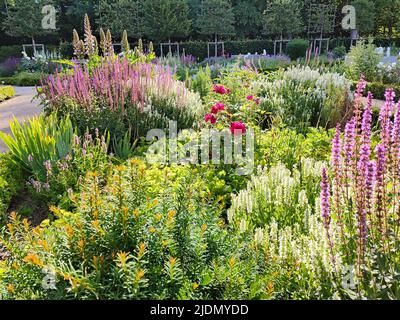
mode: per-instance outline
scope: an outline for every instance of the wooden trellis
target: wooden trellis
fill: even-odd
[[[220,41],[216,41],[212,42],[208,42],[207,44],[207,48],[208,58],[210,58],[210,46],[214,46],[214,53],[215,57],[218,57],[218,46],[221,46],[222,50],[222,55],[226,54],[225,53],[225,51],[224,42]]]
[[[274,56],[278,55],[277,54],[277,47],[279,43],[279,54],[282,54],[283,52],[283,44],[286,44],[290,42],[292,40],[290,39],[284,39],[281,37],[280,39],[274,40]]]
[[[22,45],[23,51],[23,53],[24,51],[26,55],[27,54],[26,49],[28,47],[32,47],[34,52],[35,52],[39,51],[35,49],[38,47],[41,48],[41,52],[44,52],[45,50],[44,44],[24,44]]]
[[[314,53],[318,47],[318,54],[321,54],[323,51],[324,43],[325,45],[325,52],[329,52],[329,48],[330,38],[316,38],[310,40],[312,50],[313,50]]]
[[[315,35],[319,35],[319,39],[322,39],[324,34],[325,35],[334,33],[334,29],[336,14],[336,9],[335,5],[321,4],[310,4],[309,13],[308,34],[311,39]]]
[[[163,47],[167,46],[168,48],[168,53],[171,54],[173,53],[172,50],[173,47],[176,47],[176,51],[178,54],[179,56],[180,50],[180,43],[176,42],[170,42],[166,43],[160,43],[160,48],[161,56],[162,58],[164,56],[164,52]]]

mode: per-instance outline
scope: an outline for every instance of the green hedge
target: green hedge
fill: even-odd
[[[14,45],[10,46],[0,46],[0,62],[4,62],[7,58],[12,57],[20,57],[22,56],[21,51],[22,53],[22,46],[20,45]]]
[[[398,84],[386,84],[378,82],[368,82],[366,88],[366,92],[370,91],[373,95],[374,99],[385,100],[385,96],[384,96],[386,89],[391,88],[393,88],[396,94],[396,96],[400,96],[400,85]],[[353,81],[353,88],[354,90],[358,82],[357,81]]]
[[[261,54],[265,48],[268,54],[273,54],[273,40],[230,40],[228,41],[224,41],[225,53],[233,55],[241,54],[254,53],[259,52],[257,53]],[[185,42],[180,44],[180,48],[185,49],[185,54],[190,54],[194,56],[200,60],[204,60],[207,56],[207,42],[197,41],[191,42]],[[160,45],[156,43],[155,47],[155,51],[158,56],[161,54]],[[214,57],[214,46],[210,44],[210,55]],[[168,47],[163,47],[164,51],[168,51]],[[221,46],[219,46],[217,50],[221,51]]]
[[[13,87],[11,86],[0,86],[0,102],[1,102],[10,98],[14,96],[15,95],[15,91]]]
[[[48,75],[40,73],[34,73],[22,72],[10,77],[0,78],[0,83],[3,83],[7,85],[24,86],[34,86],[41,85],[41,79],[42,79]]]
[[[300,39],[294,39],[287,44],[287,46],[286,50],[289,57],[293,60],[297,60],[298,58],[302,58],[306,56],[307,49],[309,48],[309,42],[308,40]]]

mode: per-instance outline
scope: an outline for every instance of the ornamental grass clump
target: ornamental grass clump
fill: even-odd
[[[126,59],[119,59],[105,61],[89,72],[88,68],[76,65],[73,74],[64,75],[56,74],[49,77],[43,84],[42,97],[47,112],[57,110],[61,116],[69,114],[74,123],[84,132],[87,127],[92,131],[96,128],[103,132],[108,129],[113,137],[122,138],[129,129],[131,129],[133,139],[146,135],[147,131],[154,128],[162,129],[167,127],[169,121],[174,120],[178,122],[178,128],[187,128],[192,126],[202,111],[201,101],[199,96],[185,88],[184,84],[175,80],[172,73],[169,69],[158,65],[142,63],[132,64]]]

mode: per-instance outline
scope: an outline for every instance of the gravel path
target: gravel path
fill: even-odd
[[[42,110],[38,105],[39,101],[36,99],[32,101],[33,98],[36,94],[36,87],[14,87],[15,91],[15,96],[9,100],[4,102],[0,103],[0,131],[7,133],[10,133],[9,121],[15,116],[18,120],[18,121],[22,122],[26,119],[40,114]],[[8,149],[0,138],[0,152],[4,153]]]

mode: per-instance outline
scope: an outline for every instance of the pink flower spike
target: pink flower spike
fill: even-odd
[[[240,121],[241,122],[233,122],[230,127],[231,132],[234,136],[235,135],[239,133],[242,134],[246,133],[246,127],[244,123]]]
[[[213,114],[207,114],[206,116],[205,114],[204,121],[206,122],[210,122],[211,124],[215,124],[217,120]]]

